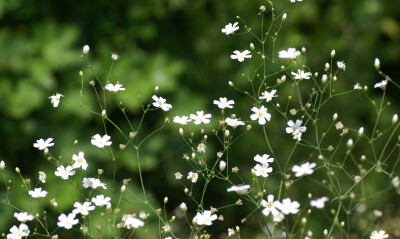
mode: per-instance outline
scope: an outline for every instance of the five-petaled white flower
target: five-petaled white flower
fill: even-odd
[[[11,233],[7,234],[7,239],[20,239],[29,235],[30,231],[27,225],[22,223],[22,224],[18,225],[20,226],[18,227],[14,225],[11,229],[10,227],[10,232]]]
[[[91,205],[91,202],[86,202],[82,203],[76,202],[74,204],[75,209],[71,212],[75,214],[88,215],[89,213],[89,211],[91,211],[95,209],[95,206]]]
[[[225,26],[221,31],[227,35],[230,35],[235,34],[233,33],[239,29],[238,22],[236,22],[233,24],[230,23]]]
[[[250,116],[251,120],[258,120],[258,122],[260,125],[264,125],[266,122],[266,120],[270,121],[271,116],[272,115],[267,112],[267,108],[263,106],[259,107],[261,108],[253,107],[251,110],[255,113]]]
[[[152,98],[154,100],[153,105],[154,106],[158,108],[160,108],[164,111],[169,111],[172,107],[172,105],[167,103],[166,104],[166,99],[165,99],[161,97],[159,97],[155,95],[153,95]]]
[[[302,70],[298,70],[298,73],[292,72],[291,73],[294,77],[294,78],[299,80],[304,79],[310,79],[310,76],[313,75],[309,72],[305,72]]]
[[[122,87],[122,84],[118,83],[114,85],[110,83],[108,83],[105,87],[105,89],[111,92],[114,92],[115,93],[119,91],[123,91],[126,89]]]
[[[76,214],[72,213],[67,214],[69,215],[61,214],[58,218],[58,220],[57,225],[66,229],[71,229],[74,225],[78,224],[79,220],[75,218],[76,216]]]
[[[39,149],[40,150],[44,150],[54,145],[54,143],[52,143],[53,138],[49,138],[45,140],[44,139],[40,139],[36,141],[37,142],[33,144],[34,147]]]
[[[17,220],[21,222],[32,221],[34,219],[33,215],[29,214],[26,212],[18,212],[20,213],[15,212],[14,215],[14,216]]]
[[[193,182],[191,183],[196,183],[198,179],[198,174],[194,172],[190,171],[188,174],[187,179],[191,180]]]
[[[266,164],[256,164],[254,168],[253,167],[252,172],[253,170],[256,176],[260,176],[264,177],[264,178],[269,176],[269,173],[271,173],[273,169],[272,168],[271,166],[270,168],[268,163],[264,163]]]
[[[92,198],[91,202],[95,203],[96,206],[100,206],[101,207],[106,205],[107,207],[107,208],[111,207],[111,202],[110,204],[111,199],[110,197],[106,197],[103,195],[97,195],[96,197]]]
[[[375,84],[374,87],[375,88],[382,88],[380,89],[385,90],[386,88],[386,87],[388,80],[386,79],[387,80],[382,80],[382,81]]]
[[[286,128],[286,132],[289,134],[292,134],[293,138],[299,141],[301,140],[302,132],[303,134],[306,130],[306,128],[305,126],[301,126],[302,122],[302,120],[296,120],[296,123],[295,123],[291,120],[290,119],[287,123],[288,126],[290,126]]]
[[[290,0],[290,2],[295,3],[296,1],[297,0],[293,0]],[[297,2],[302,2],[302,0],[298,0],[297,1]]]
[[[216,220],[217,219],[217,215],[212,213],[210,210],[204,210],[204,212],[203,213],[199,213],[199,211],[193,219],[194,222],[198,225],[203,226],[201,225],[205,225],[209,226],[212,225],[212,221]]]
[[[98,134],[97,134],[93,136],[91,140],[91,144],[97,146],[98,148],[102,148],[106,146],[109,146],[113,143],[110,141],[108,141],[112,138],[106,134],[103,137]]]
[[[271,212],[274,216],[278,214],[279,214],[278,208],[282,205],[281,204],[279,201],[274,201],[274,195],[270,194],[267,198],[268,201],[265,201],[264,199],[260,202],[261,206],[265,207],[262,212],[265,216],[268,216]]]
[[[74,168],[71,166],[64,167],[62,164],[61,166],[59,166],[55,172],[55,175],[62,178],[62,179],[66,180],[71,176],[75,174]]]
[[[227,192],[235,192],[240,195],[246,194],[250,188],[250,185],[234,185],[227,189]]]
[[[236,118],[232,119],[233,118],[226,118],[225,121],[228,125],[234,128],[235,128],[240,125],[245,125],[244,122]]]
[[[314,163],[306,162],[306,163],[299,165],[301,166],[295,165],[293,166],[292,170],[295,174],[296,177],[300,177],[306,175],[311,175],[314,171],[313,169],[316,165],[316,163]]]
[[[138,228],[144,226],[144,222],[130,214],[125,214],[122,216],[122,220],[124,223],[124,227],[128,229],[134,228]]]
[[[261,99],[265,99],[267,103],[268,102],[271,101],[273,97],[277,97],[277,95],[275,95],[276,91],[275,89],[269,92],[267,91],[262,92],[262,95],[258,98]]]
[[[53,103],[53,107],[58,107],[58,106],[60,102],[61,97],[65,97],[61,94],[57,93],[56,94],[49,97],[51,100],[52,105]]]
[[[74,162],[75,163],[71,166],[74,168],[83,168],[81,169],[86,170],[88,166],[86,159],[84,157],[84,152],[79,152],[78,155],[74,154],[73,154],[72,158]]]
[[[269,158],[270,155],[266,154],[264,154],[261,156],[257,154],[254,158],[255,161],[261,163],[261,164],[272,163],[274,160],[274,158]]]
[[[229,108],[233,108],[233,106],[232,106],[235,102],[232,100],[227,100],[227,98],[226,97],[222,97],[218,100],[214,100],[213,103],[214,104],[215,104],[221,109]]]
[[[329,199],[328,197],[324,196],[325,197],[318,198],[314,200],[311,200],[310,203],[311,206],[316,208],[321,209],[325,207],[325,201],[326,203]]]
[[[250,52],[249,50],[245,50],[241,52],[241,51],[236,50],[232,52],[235,54],[230,55],[231,59],[236,59],[240,62],[242,62],[246,59],[244,58],[251,58],[252,56],[251,57]]]
[[[90,187],[94,189],[101,187],[104,189],[106,189],[107,188],[105,183],[103,183],[97,178],[88,178],[84,177],[82,183],[84,188],[88,188]]]
[[[211,114],[205,114],[205,116],[203,111],[197,111],[196,114],[198,115],[190,114],[190,118],[195,121],[193,123],[197,125],[202,123],[207,124],[210,122],[209,118],[211,118]]]
[[[380,230],[379,232],[375,230],[375,232],[374,230],[370,236],[370,239],[381,239],[388,238],[389,236],[384,230]]]
[[[33,198],[35,198],[46,197],[47,193],[47,191],[42,190],[42,188],[40,187],[38,188],[33,189],[35,190],[31,190],[27,193]]]
[[[185,125],[192,120],[188,118],[190,117],[184,116],[176,116],[173,118],[173,122],[174,122],[178,124]]]
[[[301,52],[296,50],[295,48],[289,48],[287,51],[283,50],[279,52],[279,58],[295,59],[296,58],[301,54]]]
[[[345,71],[346,67],[346,63],[345,65],[344,61],[337,61],[337,67],[342,70]]]
[[[291,199],[290,198],[286,198],[284,199],[283,199],[279,208],[282,213],[286,215],[291,214],[297,214],[299,210],[300,204],[296,201],[291,201]]]

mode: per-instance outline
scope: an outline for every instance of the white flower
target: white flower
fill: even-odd
[[[19,221],[21,222],[32,221],[34,219],[33,215],[29,214],[26,212],[21,212],[17,213],[18,212],[14,213],[14,217]]]
[[[326,196],[319,198],[318,198],[314,200],[311,200],[310,203],[311,206],[316,208],[321,209],[325,207],[325,202],[327,202],[329,200],[328,197],[324,197]]]
[[[207,124],[210,122],[209,118],[211,118],[211,114],[205,114],[205,116],[203,111],[197,111],[196,114],[198,115],[190,114],[190,117],[193,121],[194,119],[194,124],[198,125],[202,123]]]
[[[235,118],[235,119],[230,118],[226,118],[225,121],[228,125],[234,128],[236,128],[236,127],[241,125],[245,125],[243,121],[239,121],[241,120]]]
[[[361,85],[357,82],[354,86],[354,90],[362,90],[362,89]]]
[[[239,29],[238,22],[236,22],[233,24],[230,23],[225,26],[221,31],[227,35],[235,34],[233,33]]]
[[[63,95],[58,93],[49,97],[51,100],[51,102],[55,108],[58,107],[58,106],[60,102],[60,98],[64,96]]]
[[[291,73],[294,77],[294,78],[299,80],[304,79],[310,79],[310,76],[313,75],[309,72],[305,72],[302,70],[298,70],[298,73],[292,72]]]
[[[269,92],[267,91],[262,92],[262,96],[259,97],[259,99],[265,99],[267,103],[268,102],[271,101],[273,97],[277,97],[277,95],[275,95],[276,91],[275,89]]]
[[[117,61],[119,58],[118,54],[114,53],[112,53],[111,57],[113,61]]]
[[[75,214],[88,215],[89,213],[89,211],[91,211],[95,209],[95,206],[91,205],[91,202],[84,202],[83,204],[78,202],[75,202],[74,205],[75,209],[71,212]]]
[[[33,144],[34,147],[39,149],[40,150],[44,150],[54,145],[54,143],[52,143],[53,138],[49,138],[45,140],[44,139],[40,139],[36,141],[37,142]]]
[[[196,183],[198,179],[198,174],[194,172],[193,173],[192,171],[188,173],[187,179],[191,180],[193,183]]]
[[[278,208],[282,205],[281,204],[279,201],[274,201],[274,195],[269,194],[267,198],[268,201],[265,201],[264,199],[260,202],[261,206],[265,207],[262,212],[265,216],[268,216],[271,212],[274,216],[279,214]]]
[[[296,177],[300,177],[306,175],[310,175],[314,172],[313,169],[316,165],[316,163],[314,163],[306,162],[306,163],[299,165],[301,166],[295,165],[293,166],[292,170],[295,174]]]
[[[103,137],[98,134],[97,134],[93,136],[91,140],[91,144],[97,146],[98,148],[102,148],[106,146],[109,146],[113,143],[110,141],[108,141],[112,138],[106,134]]]
[[[380,230],[379,232],[375,230],[375,232],[374,230],[370,236],[370,239],[381,239],[388,238],[389,236],[384,230]]]
[[[179,172],[177,172],[174,174],[176,179],[178,180],[182,179],[183,175]]]
[[[90,49],[88,45],[84,45],[83,48],[83,52],[82,50],[83,54],[87,54],[88,53]]]
[[[255,113],[250,116],[251,120],[257,120],[258,118],[258,122],[260,125],[264,125],[266,122],[266,120],[270,121],[271,116],[272,115],[267,112],[267,108],[263,106],[259,107],[261,108],[253,107],[251,110]]]
[[[289,48],[287,51],[283,50],[279,52],[279,58],[295,59],[296,58],[301,54],[301,52],[296,50],[295,48]]]
[[[337,61],[337,67],[342,70],[345,71],[346,66],[344,62],[345,61]]]
[[[252,56],[250,55],[250,51],[246,50],[242,51],[243,52],[236,50],[232,52],[235,54],[230,55],[231,59],[236,59],[240,62],[242,62],[246,59],[244,58],[251,58]]]
[[[214,100],[213,103],[213,104],[217,105],[220,109],[231,108],[233,108],[233,106],[232,106],[235,102],[232,100],[227,100],[227,98],[226,97],[222,97],[218,100]]]
[[[254,158],[255,161],[261,163],[261,164],[272,163],[274,160],[274,158],[269,158],[270,155],[266,154],[264,154],[261,156],[257,154]]]
[[[61,214],[58,218],[58,220],[57,225],[66,229],[71,229],[74,225],[78,224],[79,220],[75,218],[76,216],[77,215],[73,213],[69,213],[68,216],[64,214]]]
[[[380,89],[385,90],[386,88],[386,87],[388,80],[386,79],[387,80],[382,80],[382,81],[375,84],[374,87],[375,88],[382,88]]]
[[[130,214],[125,214],[122,216],[122,220],[124,223],[124,227],[128,229],[134,228],[138,228],[144,226],[144,222]]]
[[[46,181],[46,173],[42,171],[39,171],[39,180],[43,183],[47,182]]]
[[[273,215],[273,222],[277,223],[283,221],[283,220],[285,217],[283,213],[279,212],[275,215]]]
[[[235,232],[232,228],[228,228],[228,237],[229,237],[235,234]]]
[[[178,124],[185,125],[189,122],[192,120],[188,118],[190,117],[185,116],[179,117],[181,116],[176,116],[172,119],[174,120],[172,121]]]
[[[264,164],[261,164],[263,165],[257,164],[256,165],[252,170],[254,170],[254,172],[256,176],[260,176],[264,177],[264,178],[269,176],[269,173],[271,173],[273,169],[272,168],[271,166],[270,168],[268,163]]]
[[[166,104],[166,99],[165,99],[161,97],[159,97],[155,95],[153,95],[152,98],[154,100],[153,105],[154,106],[158,108],[160,108],[164,111],[169,111],[172,107],[172,105],[167,103]]]
[[[103,195],[97,195],[96,197],[91,200],[96,206],[104,206],[106,205],[107,207],[111,207],[111,202],[110,204],[111,199],[110,197],[106,197]]]
[[[374,63],[375,68],[378,69],[380,68],[380,60],[377,58],[375,58]]]
[[[212,214],[210,210],[204,210],[202,214],[198,212],[194,218],[193,219],[194,222],[198,225],[203,226],[201,225],[205,225],[209,226],[212,225],[212,221],[216,220],[217,219],[217,215],[216,214]]]
[[[83,168],[81,169],[86,170],[88,166],[88,165],[85,158],[84,157],[84,152],[79,152],[78,155],[74,154],[73,154],[72,158],[74,162],[75,163],[71,166],[74,168]]]
[[[33,189],[35,190],[31,190],[28,192],[29,196],[30,194],[32,198],[35,198],[46,197],[47,193],[48,192],[43,190],[43,192],[41,187],[38,188]]]
[[[182,202],[179,206],[179,208],[180,208],[182,212],[186,212],[187,211],[187,207],[186,203]]]
[[[197,151],[200,153],[205,153],[206,147],[204,143],[200,143],[197,148]]]
[[[221,172],[225,170],[227,163],[225,161],[221,160],[219,163],[219,168]]]
[[[250,185],[239,185],[235,186],[235,185],[227,189],[227,192],[235,192],[240,195],[245,194],[247,193],[250,188]]]
[[[102,187],[103,189],[107,189],[106,184],[102,183],[98,178],[85,178],[87,177],[83,178],[83,182],[82,183],[84,188],[88,188],[90,187],[94,189],[99,188],[97,187]]]
[[[55,175],[62,178],[62,179],[66,180],[71,176],[75,174],[74,168],[71,166],[67,166],[66,168],[62,165],[60,166],[59,166],[55,172]]]
[[[297,0],[293,0],[290,0],[290,2],[295,3],[296,1]],[[297,2],[302,2],[302,0],[298,0],[297,1]]]
[[[279,207],[280,211],[284,214],[286,215],[291,214],[297,214],[299,210],[300,205],[297,201],[293,201],[293,203],[290,198],[285,198],[284,200],[283,198],[281,205]]]
[[[302,122],[302,120],[296,120],[295,124],[292,120],[289,120],[287,123],[288,126],[290,126],[286,128],[286,132],[289,134],[292,134],[294,139],[297,139],[299,142],[301,139],[301,135],[306,131],[306,127],[305,126],[301,126]]]
[[[392,124],[396,124],[398,121],[398,115],[396,114],[395,113],[392,117]]]
[[[118,83],[114,85],[110,83],[108,83],[105,87],[105,89],[111,92],[114,92],[115,93],[119,91],[124,91],[125,89],[126,88],[122,88],[122,84]]]
[[[0,162],[0,170],[4,170],[5,168],[5,163],[2,159]]]
[[[18,227],[14,225],[11,229],[10,227],[10,232],[11,233],[7,234],[7,239],[20,239],[29,235],[30,231],[27,225],[22,223],[22,224],[18,225],[20,226]]]

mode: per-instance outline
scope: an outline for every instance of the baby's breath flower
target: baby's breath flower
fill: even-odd
[[[345,71],[346,66],[344,62],[345,61],[337,61],[337,67],[342,70]]]
[[[21,212],[17,213],[18,212],[14,213],[14,217],[19,221],[23,223],[28,221],[32,221],[34,219],[33,215],[29,214],[26,212]]]
[[[306,163],[299,165],[301,166],[295,165],[293,166],[292,170],[295,174],[296,177],[300,177],[305,175],[309,175],[313,174],[314,170],[312,169],[315,168],[316,164],[317,163],[313,163],[307,162]]]
[[[354,86],[354,90],[362,90],[362,89],[361,85],[357,82]]]
[[[309,72],[305,72],[302,70],[298,70],[298,72],[297,73],[293,72],[290,73],[294,76],[294,78],[299,80],[306,79],[310,79],[310,76],[313,75]]]
[[[236,50],[232,52],[235,54],[230,55],[231,59],[236,59],[240,62],[242,62],[247,58],[251,58],[252,56],[250,55],[250,51],[247,50],[241,51]]]
[[[96,134],[96,136],[95,134],[91,140],[91,144],[98,147],[99,148],[104,148],[105,146],[109,146],[113,143],[110,141],[108,141],[112,138],[106,134],[103,136],[98,135],[100,134]]]
[[[134,228],[138,228],[144,226],[144,222],[130,214],[125,214],[122,216],[122,220],[124,223],[124,227],[128,229]]]
[[[229,100],[225,97],[221,97],[219,100],[215,100],[214,99],[213,104],[217,105],[220,109],[230,108],[234,108],[233,107],[232,105],[235,103],[233,100]]]
[[[199,211],[193,219],[193,222],[200,226],[205,225],[209,226],[213,224],[211,223],[218,218],[216,214],[214,214],[209,210],[204,210],[203,213],[199,213]]]
[[[89,52],[90,48],[88,45],[84,45],[82,50],[83,54],[87,54]]]
[[[176,179],[178,180],[182,179],[183,175],[179,172],[177,172],[174,174]]]
[[[180,208],[182,212],[186,212],[187,211],[187,207],[186,203],[182,202],[179,206],[179,208]]]
[[[227,35],[231,35],[235,33],[235,31],[239,30],[238,22],[233,23],[235,24],[230,23],[225,26],[221,31]]]
[[[273,97],[277,97],[277,95],[275,95],[276,91],[275,89],[273,90],[269,91],[271,92],[266,91],[262,92],[262,95],[258,98],[261,99],[265,99],[267,103],[268,102],[271,101]]]
[[[381,239],[388,238],[389,236],[384,230],[380,230],[379,232],[375,230],[375,231],[372,232],[370,236],[370,239]]]
[[[291,214],[297,214],[299,210],[300,204],[296,201],[291,201],[291,199],[290,198],[287,198],[283,199],[279,207],[279,208],[282,213],[286,215]]]
[[[52,143],[53,139],[54,138],[49,138],[45,140],[44,139],[40,139],[36,141],[37,142],[33,144],[34,147],[39,149],[40,150],[44,150],[54,145],[54,143]]]
[[[61,97],[63,97],[63,95],[58,93],[56,93],[56,94],[49,97],[51,100],[51,102],[55,108],[58,107],[58,106],[60,102]]]
[[[188,173],[187,179],[191,180],[193,182],[191,183],[196,183],[198,179],[198,174],[194,172],[192,172],[192,171]]]
[[[46,181],[46,173],[42,171],[39,171],[39,180],[43,183],[47,182]]]
[[[115,93],[119,91],[123,91],[126,89],[122,87],[122,84],[118,83],[114,85],[110,83],[108,83],[105,87],[105,89],[111,92],[114,92]]]
[[[161,97],[159,97],[155,95],[153,95],[152,98],[154,100],[153,105],[154,106],[158,108],[160,108],[164,111],[169,111],[172,107],[172,105],[167,103],[166,104],[166,99],[165,99]]]
[[[374,87],[375,88],[382,88],[380,89],[385,90],[386,88],[386,87],[388,80],[386,79],[387,80],[382,80],[382,81],[375,84]]]
[[[114,53],[112,53],[111,57],[113,61],[117,61],[119,58],[118,54]]]
[[[324,196],[325,197],[318,198],[314,200],[311,200],[310,203],[311,206],[316,208],[321,209],[325,207],[325,201],[326,203],[329,199],[328,197]]]
[[[283,50],[279,52],[279,58],[294,59],[296,59],[301,53],[302,52],[298,51],[294,48],[289,48],[287,51]]]
[[[380,60],[377,58],[375,58],[374,63],[375,68],[378,70],[379,70],[380,66]]]
[[[260,125],[264,125],[266,122],[266,120],[270,122],[271,116],[272,115],[267,112],[267,108],[263,106],[259,107],[261,108],[253,107],[251,110],[255,113],[250,116],[251,120],[258,120],[258,122]]]
[[[247,193],[250,188],[250,185],[239,185],[235,186],[235,185],[227,189],[227,192],[235,192],[240,195],[245,194]]]
[[[221,172],[225,170],[226,166],[226,162],[222,160],[219,162],[219,168]]]
[[[198,111],[197,110],[196,115],[192,114],[190,114],[190,117],[193,121],[194,119],[194,124],[198,125],[202,123],[207,124],[210,122],[211,114],[205,114],[205,116],[203,111]]]

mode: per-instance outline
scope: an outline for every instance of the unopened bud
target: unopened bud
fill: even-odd
[[[282,21],[285,21],[287,17],[287,14],[285,12],[282,16]]]
[[[361,137],[363,135],[364,131],[364,127],[360,127],[358,131],[358,136]]]
[[[104,109],[103,109],[101,114],[103,118],[107,118],[106,110]]]
[[[377,70],[379,70],[380,66],[380,60],[377,58],[375,58],[374,65]]]
[[[225,137],[229,137],[230,135],[230,131],[228,130],[226,130],[224,134],[225,134]]]
[[[235,84],[231,81],[228,82],[229,86],[233,87],[234,85]]]
[[[187,207],[185,203],[183,202],[182,202],[179,207],[180,207],[180,208],[182,212],[186,212],[187,211]]]
[[[330,69],[330,65],[327,61],[327,63],[325,63],[325,71],[328,71]]]
[[[165,197],[163,201],[165,205],[168,201],[168,197]]]
[[[79,73],[79,76],[83,77],[81,76],[83,76],[83,72],[81,70]]]
[[[20,169],[17,167],[16,166],[15,171],[18,173],[20,173]]]
[[[331,53],[331,58],[334,58],[335,56],[335,50],[332,50]]]
[[[336,113],[334,113],[333,117],[333,121],[336,121],[338,117],[338,114]]]
[[[322,83],[326,83],[328,80],[328,76],[325,74],[323,74],[321,79],[322,81]]]
[[[2,172],[5,168],[5,162],[2,160],[0,163],[0,170],[2,170]]]
[[[126,189],[126,185],[122,185],[121,188],[121,193],[124,193]]]
[[[183,136],[184,132],[182,128],[179,128],[179,133],[182,137]]]
[[[226,162],[222,160],[219,162],[219,168],[221,172],[225,170],[226,166]]]
[[[90,49],[88,45],[84,45],[83,48],[83,52],[82,50],[83,54],[87,54],[88,53]]]
[[[394,114],[392,118],[392,124],[396,124],[398,121],[398,115],[396,114]]]
[[[349,138],[346,144],[348,148],[351,148],[353,145],[353,141],[350,137],[350,140]]]
[[[253,43],[250,43],[250,49],[253,50],[255,49],[255,47]]]

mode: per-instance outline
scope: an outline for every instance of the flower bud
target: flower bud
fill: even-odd
[[[350,137],[350,140],[349,138],[346,144],[348,148],[351,148],[353,145],[353,141]]]
[[[330,69],[330,65],[327,61],[327,63],[325,63],[325,71],[328,71]]]
[[[83,54],[87,54],[88,53],[90,49],[88,45],[84,45],[83,48]]]
[[[124,193],[126,189],[126,185],[122,185],[121,188],[121,193]]]
[[[5,162],[2,160],[0,163],[0,170],[2,170],[2,172],[5,168]]]
[[[219,168],[221,172],[225,170],[226,166],[226,162],[222,160],[219,162]]]
[[[334,58],[335,56],[335,50],[332,50],[331,53],[331,58]]]
[[[112,53],[111,57],[113,61],[117,61],[119,58],[118,54],[114,53]]]
[[[229,81],[229,86],[233,87],[234,85],[235,84],[231,81]]]
[[[16,166],[15,171],[18,173],[20,173],[20,169],[17,167]]]
[[[103,118],[107,118],[106,110],[104,109],[103,109],[101,114]]]
[[[326,83],[328,80],[328,76],[325,74],[323,74],[322,77],[322,83]]]
[[[323,232],[324,236],[326,237],[328,234],[328,230],[326,228]]]
[[[165,205],[168,201],[168,197],[165,197],[163,201]]]
[[[282,16],[282,21],[285,21],[287,17],[287,14],[285,12]]]
[[[182,202],[179,207],[180,208],[182,212],[186,212],[187,211],[187,207],[185,203],[183,202]]]
[[[81,70],[79,73],[79,76],[83,77],[81,76],[83,76],[83,72]]]
[[[250,49],[253,50],[255,49],[255,47],[253,43],[250,43]]]
[[[228,130],[226,130],[224,134],[225,134],[225,137],[229,137],[230,135],[230,131]]]
[[[336,121],[338,117],[338,114],[336,113],[334,113],[333,117],[333,121]]]
[[[374,65],[377,70],[379,70],[380,66],[380,60],[377,58],[375,58]]]
[[[182,137],[183,136],[184,132],[182,128],[179,128],[179,133]]]
[[[358,136],[361,137],[363,135],[364,131],[364,127],[360,127],[358,131]]]
[[[396,124],[398,121],[398,115],[396,114],[394,114],[392,118],[392,124]]]

